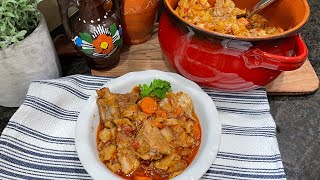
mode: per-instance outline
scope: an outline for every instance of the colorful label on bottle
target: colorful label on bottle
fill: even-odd
[[[115,23],[114,23],[109,27],[111,28],[107,28],[101,25],[98,25],[91,34],[85,32],[81,32],[80,31],[79,36],[75,36],[72,40],[76,46],[80,47],[83,53],[99,57],[108,57],[123,43],[121,38],[122,34],[122,28],[120,24],[117,29],[117,27]]]

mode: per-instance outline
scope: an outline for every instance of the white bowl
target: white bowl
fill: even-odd
[[[129,93],[133,87],[139,84],[147,83],[148,84],[156,78],[169,81],[171,83],[172,91],[175,92],[182,91],[188,94],[192,98],[195,110],[200,122],[202,134],[201,144],[198,153],[192,162],[183,173],[173,178],[176,180],[200,179],[205,172],[209,169],[217,154],[220,142],[221,132],[221,126],[219,117],[214,103],[210,97],[195,83],[177,74],[153,70],[148,71],[132,72],[107,82],[104,86],[109,88],[111,92],[122,93]],[[75,142],[78,155],[82,164],[88,173],[96,180],[105,179],[111,180],[118,179],[122,179],[106,167],[99,159],[96,147],[96,134],[99,121],[99,117],[98,108],[96,104],[97,94],[94,92],[87,101],[86,105],[82,109],[78,118],[76,128],[76,135]]]

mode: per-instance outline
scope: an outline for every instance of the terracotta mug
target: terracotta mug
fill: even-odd
[[[122,0],[121,12],[124,37],[125,44],[139,44],[147,41],[152,35],[153,30],[155,21],[156,21],[156,17],[160,2],[160,0],[138,0],[140,1],[132,0]]]
[[[90,68],[100,70],[108,70],[114,68],[119,63],[120,57],[120,49],[122,45],[122,28],[120,24],[120,3],[116,0],[80,0],[82,1],[74,0],[58,0],[61,18],[67,36],[71,39],[76,50],[87,59],[88,64]],[[77,18],[71,18],[70,24],[68,21],[68,9],[73,6],[77,7],[79,11]]]

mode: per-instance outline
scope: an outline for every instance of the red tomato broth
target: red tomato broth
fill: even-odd
[[[151,163],[151,161],[141,160],[140,163],[141,163],[139,167],[132,173],[127,175],[120,171],[116,174],[121,177],[128,180],[147,180],[148,177],[151,180],[164,180],[169,179],[169,174],[165,174],[165,175],[159,173],[161,170],[153,168],[154,169],[148,169],[148,167]],[[182,159],[186,160],[188,166],[191,164],[197,154],[198,151],[201,144],[201,141],[202,134],[199,120],[194,111],[191,115],[196,119],[193,129],[197,131],[199,133],[195,138],[195,139],[200,141],[200,142],[197,146],[197,144],[189,149],[191,149],[191,151],[190,155],[182,156]],[[96,141],[97,147],[100,141],[99,137],[99,133],[104,129],[104,124],[100,122],[97,129]],[[179,148],[174,149],[177,151],[180,156],[181,150]],[[145,173],[146,170],[149,173]],[[107,167],[106,168],[109,170]]]

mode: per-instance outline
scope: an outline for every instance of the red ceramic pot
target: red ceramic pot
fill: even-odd
[[[175,70],[187,78],[200,84],[205,86],[224,91],[242,91],[254,89],[268,84],[272,81],[283,71],[288,71],[297,69],[302,66],[307,57],[307,48],[300,35],[297,33],[307,21],[310,13],[308,3],[304,0],[285,0],[277,1],[259,13],[267,18],[270,22],[270,26],[279,26],[285,29],[285,32],[277,35],[261,37],[240,37],[231,35],[227,35],[202,29],[190,24],[175,14],[174,10],[179,0],[164,0],[165,9],[161,16],[159,26],[158,33],[159,41],[164,57]],[[250,8],[260,0],[233,0],[238,8]]]

